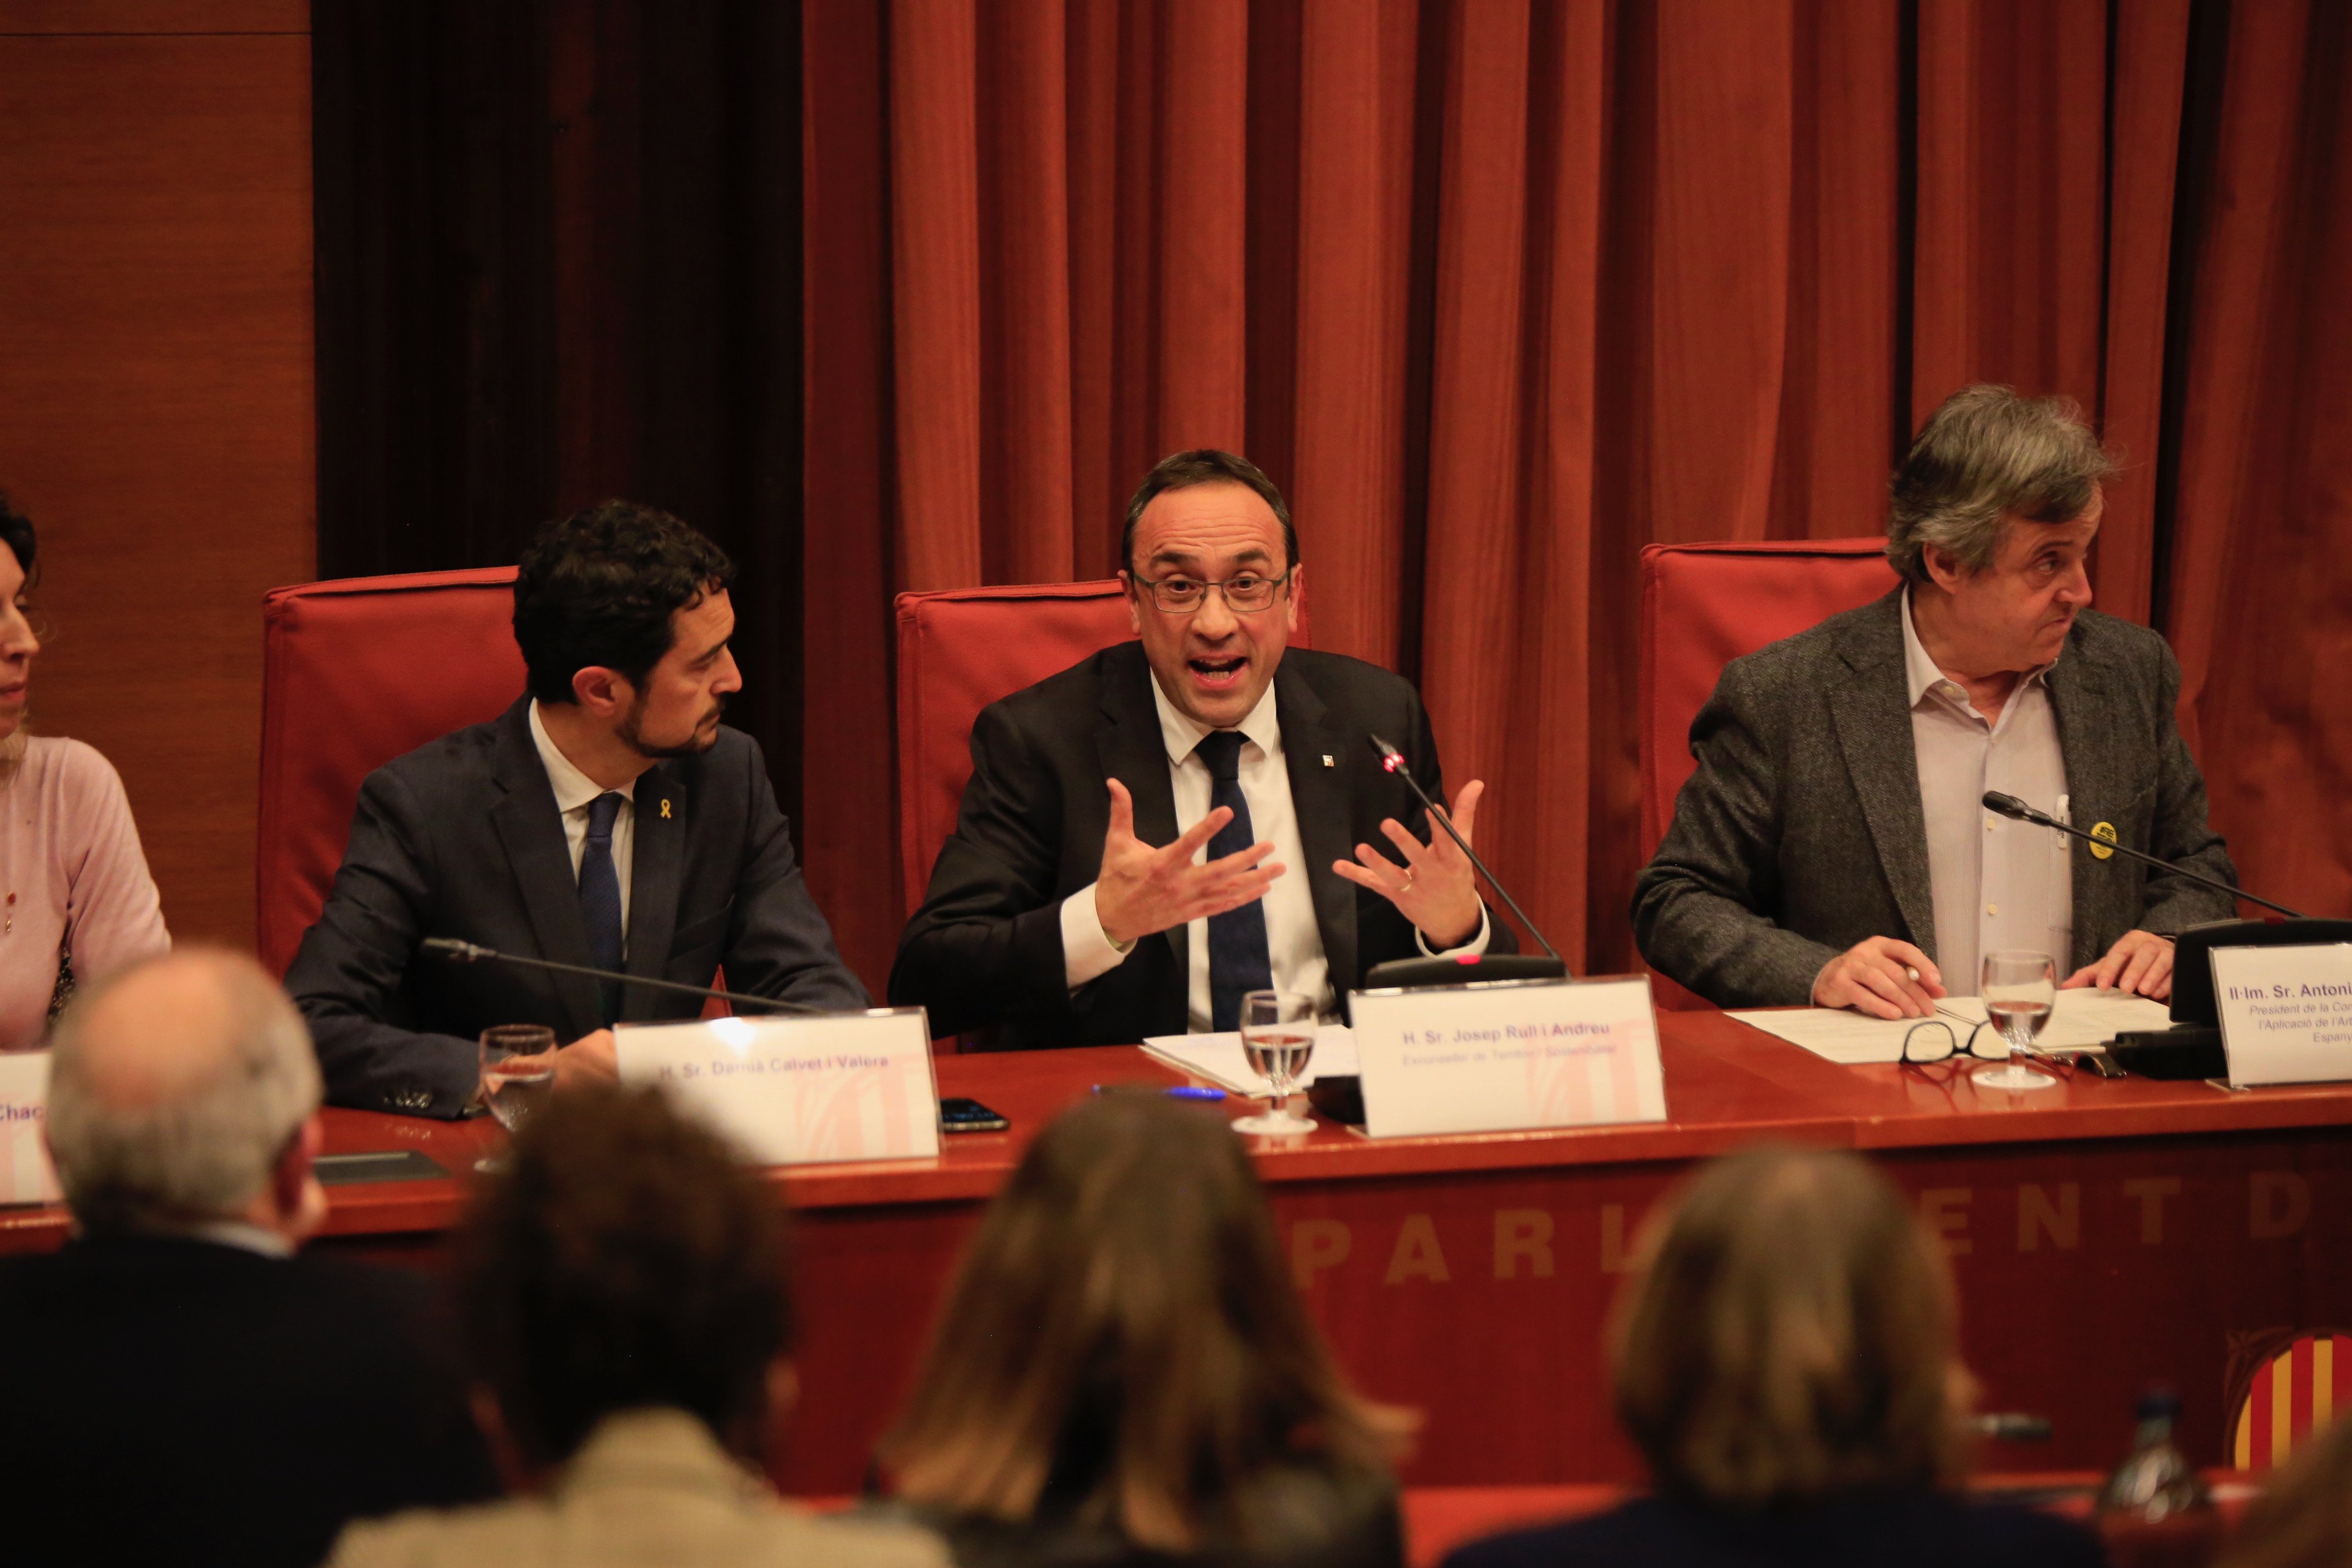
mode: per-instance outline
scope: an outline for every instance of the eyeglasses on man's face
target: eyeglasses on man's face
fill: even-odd
[[[1254,613],[1270,608],[1293,574],[1295,567],[1276,577],[1245,572],[1222,581],[1202,581],[1178,573],[1155,580],[1132,577],[1139,586],[1147,589],[1159,610],[1171,614],[1189,614],[1202,607],[1211,588],[1220,592],[1228,608],[1239,613]]]

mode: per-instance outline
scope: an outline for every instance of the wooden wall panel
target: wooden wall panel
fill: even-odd
[[[39,528],[43,577],[37,596],[58,631],[35,668],[32,709],[36,731],[89,741],[123,773],[173,935],[250,945],[260,663],[259,601],[266,587],[312,576],[315,507],[309,43],[304,8],[280,4],[200,7],[118,0],[79,13],[88,31],[60,32],[74,12],[0,0],[0,481]]]
[[[305,34],[309,27],[309,0],[0,0],[0,35],[24,34],[79,35],[83,34],[157,35]]]

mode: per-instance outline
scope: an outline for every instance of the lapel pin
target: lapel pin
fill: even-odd
[[[1336,766],[1335,757],[1331,754],[1326,753],[1321,756],[1322,764],[1328,769]]]
[[[668,819],[672,817],[671,801],[664,797],[659,803],[659,815],[664,819]]]
[[[2103,821],[2095,825],[2091,830],[2093,837],[2111,845],[2118,839],[2117,830],[2110,823]],[[2112,858],[2116,850],[2095,843],[2089,846],[2090,853],[2096,858],[2102,860]]]

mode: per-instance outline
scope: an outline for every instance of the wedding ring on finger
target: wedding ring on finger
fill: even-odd
[[[1417,872],[1408,869],[1398,890],[1399,896],[1409,893],[1412,889]]]

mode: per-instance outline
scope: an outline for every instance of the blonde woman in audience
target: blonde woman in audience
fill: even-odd
[[[0,1050],[37,1047],[79,981],[85,983],[170,947],[157,896],[120,778],[100,752],[78,741],[30,735],[26,723],[32,665],[41,647],[29,598],[37,557],[33,525],[0,495]]]
[[[948,1299],[910,1405],[879,1455],[900,1499],[946,1531],[963,1568],[1041,1563],[1099,1564],[1194,1557],[1295,1568],[1393,1568],[1403,1556],[1391,1463],[1412,1417],[1371,1404],[1347,1385],[1307,1317],[1281,1256],[1265,1196],[1224,1118],[1146,1091],[1100,1097],[1066,1112],[1040,1134],[984,1218]]]
[[[2352,1417],[2338,1416],[2334,1425],[2272,1475],[2267,1492],[2248,1510],[2221,1561],[2221,1568],[2340,1568],[2352,1563]]]
[[[511,1171],[493,1178],[459,1233],[459,1310],[478,1380],[476,1406],[520,1498],[453,1512],[417,1511],[349,1530],[331,1561],[340,1568],[618,1568],[658,1564],[694,1568],[947,1568],[938,1539],[902,1525],[818,1518],[778,1500],[761,1469],[765,1441],[794,1392],[787,1251],[775,1194],[710,1132],[677,1113],[654,1090],[612,1089],[559,1098],[539,1111],[516,1138]]]
[[[2056,1567],[2101,1562],[2097,1540],[2074,1524],[2025,1510],[1973,1505],[1963,1497],[1971,1381],[1957,1357],[1955,1292],[1940,1251],[1894,1187],[1866,1163],[1850,1154],[1761,1148],[1721,1160],[1698,1175],[1681,1196],[1647,1266],[1621,1303],[1612,1347],[1614,1396],[1621,1425],[1645,1458],[1656,1490],[1600,1516],[1494,1538],[1455,1552],[1445,1568],[1569,1568],[1604,1563],[1741,1568],[1758,1564]]]

